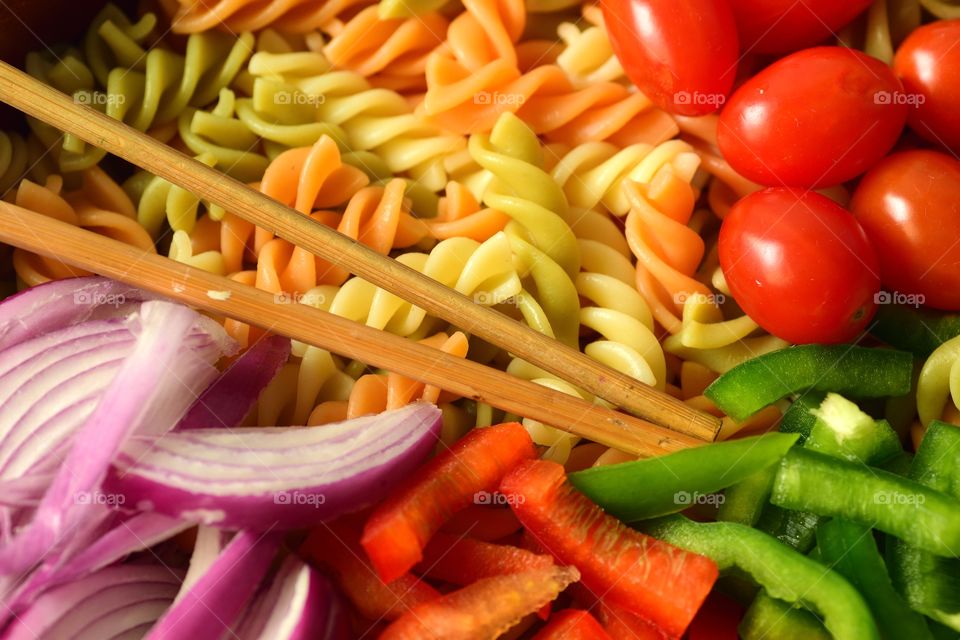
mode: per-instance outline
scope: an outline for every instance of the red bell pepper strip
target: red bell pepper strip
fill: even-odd
[[[483,578],[532,570],[546,568],[554,564],[553,556],[540,555],[524,549],[508,545],[495,544],[437,532],[424,549],[422,561],[414,571],[420,575],[458,585],[466,585]]]
[[[455,514],[441,527],[441,531],[452,535],[465,536],[475,539],[491,542],[500,540],[521,530],[522,525],[511,510],[505,506],[501,507],[478,505],[471,505]]]
[[[563,466],[549,461],[534,460],[521,463],[503,479],[501,488],[521,522],[543,547],[562,563],[574,565],[581,571],[583,584],[611,605],[620,607],[652,622],[672,636],[681,636],[710,591],[719,574],[716,562],[647,536],[629,528],[603,511],[566,481]]]
[[[655,624],[622,608],[601,602],[599,609],[599,614],[606,632],[613,638],[629,640],[668,640],[666,632]]]
[[[460,640],[487,640],[495,638],[515,625],[525,616],[534,612],[553,600],[571,583],[578,579],[580,573],[573,567],[551,566],[547,568],[483,579],[461,589],[443,596],[439,599],[419,605],[391,624],[380,636],[380,640],[421,640],[426,638]]]
[[[374,511],[365,526],[361,543],[381,578],[388,583],[407,572],[422,559],[422,549],[433,535],[452,514],[482,499],[489,499],[505,474],[520,462],[535,457],[534,444],[524,427],[518,423],[506,423],[492,427],[475,429],[449,449],[439,455],[420,468]]]
[[[534,636],[532,640],[612,640],[612,638],[588,611],[574,609],[566,609],[555,613],[551,617],[549,623],[545,626]]]
[[[420,604],[441,598],[441,594],[428,584],[409,573],[403,575],[388,585],[383,582],[366,559],[359,544],[359,527],[355,528],[339,520],[327,526],[322,526],[312,531],[300,548],[300,555],[313,563],[328,568],[342,592],[363,616],[372,620],[395,620]]]

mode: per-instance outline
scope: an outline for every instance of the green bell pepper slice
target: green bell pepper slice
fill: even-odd
[[[644,524],[644,532],[680,547],[713,559],[721,570],[736,568],[746,572],[774,598],[810,609],[822,617],[825,627],[838,640],[874,640],[880,638],[875,622],[862,596],[843,577],[816,561],[801,554],[764,533],[752,528],[730,522],[696,523],[682,516],[670,516]]]
[[[892,539],[887,542],[887,561],[893,584],[912,608],[947,626],[956,631],[960,631],[960,559],[940,557],[901,540]],[[914,458],[908,477],[917,482],[960,498],[960,428],[936,420],[929,427]]]
[[[569,480],[576,488],[613,515],[627,523],[681,511],[700,501],[723,500],[723,496],[712,496],[715,492],[737,483],[762,469],[773,467],[797,441],[799,435],[775,433],[710,444],[679,451],[662,456],[583,470],[569,475]]]
[[[738,630],[742,640],[832,640],[832,636],[815,615],[804,609],[795,607],[770,596],[766,591],[761,591],[754,599],[746,612]]]
[[[923,308],[913,308],[900,305],[880,305],[869,332],[884,342],[897,349],[908,351],[920,358],[925,358],[944,343],[960,334],[960,315],[945,313]]]
[[[791,394],[808,389],[837,392],[855,397],[880,397],[904,395],[910,391],[913,357],[909,353],[885,349],[876,349],[844,345],[823,346],[819,345],[800,345],[772,352],[744,362],[721,376],[705,390],[705,395],[734,420],[741,421],[768,405]]]
[[[932,640],[932,635],[923,616],[913,611],[894,589],[870,527],[836,518],[821,524],[817,529],[816,535],[821,561],[845,577],[860,591],[871,610],[884,636],[891,639],[908,638],[918,640]]]
[[[771,503],[788,509],[812,512],[822,516],[843,517],[875,528],[900,538],[936,555],[952,557],[960,547],[960,500],[922,484],[876,468],[835,458],[803,448],[796,448],[789,452],[780,463],[771,496]]]

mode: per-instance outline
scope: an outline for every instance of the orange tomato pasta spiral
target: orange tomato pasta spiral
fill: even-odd
[[[137,222],[133,205],[121,188],[99,167],[94,167],[82,173],[82,183],[79,189],[67,193],[63,193],[63,179],[59,176],[50,176],[44,186],[24,179],[11,195],[13,204],[95,232],[150,252],[155,252],[152,238]],[[13,253],[13,264],[21,287],[34,286],[52,280],[91,274],[83,270],[68,265],[58,260],[40,256],[16,248]]]
[[[465,133],[488,131],[503,112],[514,112],[537,133],[545,135],[548,140],[562,142],[572,146],[590,141],[605,140],[620,145],[640,143],[657,144],[674,136],[678,130],[671,117],[653,106],[648,98],[617,83],[600,82],[578,89],[563,69],[553,64],[538,65],[544,56],[538,43],[516,45],[525,25],[526,13],[523,0],[465,0],[466,11],[451,22],[446,43],[428,58],[426,72],[428,88],[420,109],[448,129]]]
[[[196,0],[160,0],[170,18],[175,33],[193,33],[215,29],[234,31],[257,31],[271,26],[281,32],[304,33],[320,28],[341,16],[371,4],[370,0],[333,0],[322,2],[310,0]]]
[[[351,70],[367,78],[372,85],[401,92],[422,91],[426,88],[425,72],[428,55],[445,40],[449,21],[438,13],[430,12],[417,17],[383,19],[378,15],[378,6],[371,6],[364,9],[344,24],[333,30],[328,26],[325,30],[333,36],[321,50],[335,68]]]

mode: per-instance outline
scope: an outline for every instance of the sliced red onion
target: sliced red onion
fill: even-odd
[[[138,458],[124,451],[106,482],[104,490],[124,495],[126,504],[144,511],[152,510],[175,517],[229,529],[289,529],[310,526],[380,500],[398,480],[414,469],[434,448],[439,434],[441,413],[433,404],[417,403],[395,410],[319,427],[212,429],[172,432],[152,443],[151,449]]]
[[[281,537],[275,533],[260,534],[242,531],[234,536],[203,574],[191,584],[185,583],[175,602],[151,630],[146,640],[180,640],[185,638],[216,639],[226,635],[239,618],[244,608],[265,575],[278,548]]]
[[[25,290],[7,298],[0,305],[0,350],[61,328],[99,317],[122,315],[133,304],[148,300],[159,299],[156,295],[120,282],[100,277],[81,277],[49,282]]]
[[[346,612],[340,599],[327,578],[295,556],[289,556],[285,561],[267,589],[263,591],[249,608],[242,622],[234,632],[235,640],[345,640],[350,637]]]
[[[133,629],[154,623],[173,601],[180,586],[181,574],[166,567],[154,565],[120,565],[106,568],[83,578],[43,593],[31,607],[15,618],[2,635],[3,640],[51,640],[55,638],[70,638],[74,640],[101,640],[129,632]]]
[[[120,520],[113,528],[100,535],[84,549],[65,562],[61,562],[59,558],[48,559],[43,565],[31,574],[15,595],[5,598],[7,606],[12,612],[18,612],[37,599],[40,593],[59,585],[79,579],[123,559],[131,554],[151,547],[189,528],[193,524],[154,513],[144,513]]]
[[[49,442],[71,438],[64,459],[56,464],[56,474],[31,519],[9,542],[0,548],[0,572],[8,574],[27,571],[61,544],[67,532],[76,540],[75,530],[97,505],[118,506],[119,498],[98,491],[110,464],[131,434],[162,435],[177,423],[198,393],[218,375],[213,364],[233,345],[222,329],[188,308],[161,301],[148,301],[122,320],[93,320],[33,338],[0,352],[0,371],[5,384],[28,385],[36,380],[55,380],[66,389],[53,401],[48,397],[19,393],[8,398],[0,406],[16,419],[3,436],[3,446],[13,443],[6,451],[25,452],[40,465],[51,451],[60,453],[60,446]],[[80,356],[99,362],[94,371],[72,368],[77,340],[87,340]],[[108,366],[117,367],[111,375],[100,374]],[[97,347],[94,335],[109,343]],[[118,345],[130,339],[134,339],[122,350]],[[61,378],[63,369],[70,371],[69,377]]]
[[[211,428],[232,428],[240,424],[250,411],[262,392],[289,358],[291,347],[290,339],[280,336],[271,336],[261,340],[247,350],[204,391],[178,426],[178,429]]]

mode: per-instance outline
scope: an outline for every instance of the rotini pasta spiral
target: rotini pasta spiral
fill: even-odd
[[[43,187],[25,179],[16,188],[12,201],[17,205],[135,246],[145,251],[155,252],[152,238],[136,221],[133,205],[118,185],[96,166],[84,172],[81,186],[78,190],[63,194],[63,180],[58,176],[51,176]],[[56,259],[32,254],[20,249],[14,249],[13,264],[20,286],[35,286],[53,280],[90,274],[85,271],[68,265]]]
[[[323,53],[335,68],[351,70],[367,78],[373,85],[403,92],[425,90],[426,82],[424,73],[428,55],[445,40],[448,25],[448,21],[438,13],[430,12],[417,17],[382,19],[376,6],[370,6],[361,11],[342,26],[323,48]]]
[[[617,216],[624,216],[631,207],[624,188],[627,181],[645,184],[653,182],[660,173],[670,172],[674,177],[691,182],[699,165],[699,159],[691,146],[680,140],[671,140],[656,146],[643,144],[631,145],[622,149],[608,143],[600,142],[586,143],[562,153],[562,147],[554,146],[550,151],[561,156],[551,171],[552,177],[563,189],[571,205],[588,209],[602,205]]]
[[[449,129],[468,133],[489,130],[502,112],[515,113],[537,133],[572,146],[590,141],[605,140],[620,145],[639,143],[657,144],[674,136],[678,130],[671,117],[654,107],[646,97],[616,83],[595,83],[581,89],[576,88],[564,70],[552,63],[531,68],[543,54],[536,42],[529,47],[514,48],[524,28],[526,13],[522,0],[466,0],[465,11],[450,24],[447,42],[429,57],[426,72],[428,89],[420,109]]]
[[[171,19],[173,30],[178,33],[194,33],[217,29],[228,30],[232,32],[258,31],[267,27],[272,27],[282,32],[297,33],[306,33],[327,25],[338,17],[370,4],[369,0],[335,0],[320,3],[310,0],[204,0],[200,2],[193,0],[166,0],[162,3]]]
[[[598,23],[582,27],[577,24],[568,22],[562,23],[557,30],[558,36],[565,46],[563,51],[557,56],[557,65],[568,74],[575,86],[580,87],[599,82],[623,82],[625,72],[614,54],[602,22],[602,17]],[[599,18],[599,7],[590,6],[584,9],[584,16],[589,20]]]
[[[928,357],[921,370],[917,385],[917,407],[921,424],[926,427],[934,420],[941,419],[949,400],[955,408],[960,409],[960,338],[953,338],[940,346]]]
[[[310,145],[322,135],[329,135],[345,149],[357,152],[371,152],[382,158],[391,173],[405,173],[431,190],[439,191],[448,181],[442,158],[464,147],[465,142],[461,136],[446,134],[422,116],[414,114],[403,96],[387,89],[374,88],[360,75],[347,71],[329,71],[329,64],[321,54],[309,52],[278,54],[259,52],[250,60],[249,71],[255,78],[252,98],[237,100],[237,114],[251,131],[268,141],[288,147]]]
[[[103,107],[107,114],[142,131],[175,121],[187,106],[200,107],[215,101],[220,91],[235,78],[253,49],[253,36],[249,34],[239,36],[210,32],[192,35],[188,38],[183,55],[158,46],[145,51],[140,45],[152,29],[155,18],[146,18],[133,25],[114,5],[107,5],[94,21],[87,35],[86,54],[89,70],[104,93],[90,92],[91,88],[82,73],[75,78],[83,77],[85,85],[71,91],[77,100]],[[98,162],[105,153],[71,136],[65,136],[59,165],[65,170],[82,170]],[[44,80],[54,79],[57,66],[34,55],[27,70]],[[32,121],[33,130],[44,143],[53,147],[60,134],[48,126]],[[71,88],[62,86],[55,85],[62,90]],[[73,67],[81,67],[79,60]]]

